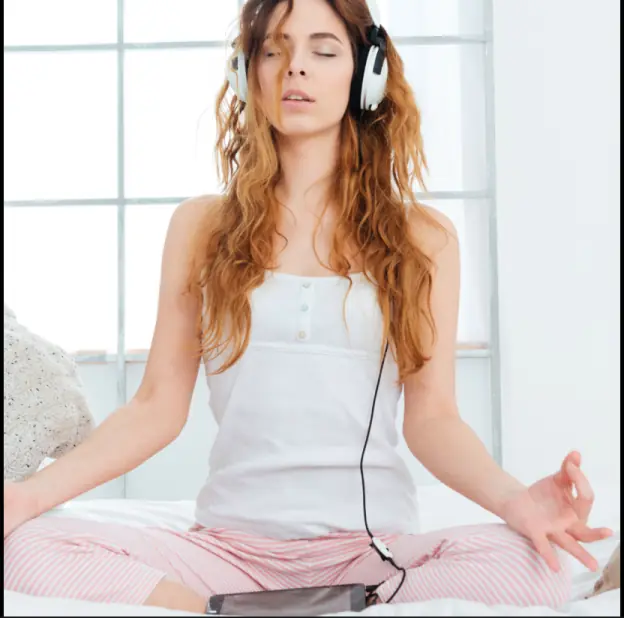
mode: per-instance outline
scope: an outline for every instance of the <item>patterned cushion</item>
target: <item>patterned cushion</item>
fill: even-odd
[[[83,440],[93,428],[94,421],[86,402],[73,359],[60,348],[30,331],[18,322],[14,314],[5,303],[4,310],[4,480],[23,480],[35,472],[46,457],[57,458],[73,448]]]

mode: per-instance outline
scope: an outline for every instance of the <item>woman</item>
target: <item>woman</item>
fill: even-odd
[[[596,570],[596,562],[580,544],[610,534],[586,525],[593,497],[575,451],[566,457],[559,471],[527,488],[500,469],[458,414],[453,394],[459,284],[458,242],[447,218],[416,203],[412,188],[425,166],[418,111],[395,47],[373,28],[365,0],[249,0],[243,9],[240,38],[244,55],[231,65],[238,95],[229,102],[226,85],[220,95],[219,150],[226,191],[222,198],[200,197],[181,204],[173,216],[164,249],[158,318],[145,376],[135,398],[105,421],[84,444],[23,483],[5,485],[5,588],[27,593],[153,605],[203,612],[210,594],[344,583],[378,584],[378,600],[400,602],[449,597],[492,603],[564,605],[570,592],[568,571],[560,565],[555,545]],[[211,454],[211,474],[197,501],[197,525],[185,533],[37,517],[55,506],[135,468],[176,438],[186,421],[201,355],[208,369],[212,408],[221,426]],[[395,413],[401,388],[405,398],[404,435],[411,452],[442,482],[500,517],[508,525],[482,525],[416,535],[413,489],[406,467],[396,453]],[[359,462],[386,340],[389,348],[382,374],[365,462],[368,521],[376,537],[393,551],[395,563],[408,571],[401,587],[402,574],[377,555],[364,528]],[[362,72],[372,43],[388,58],[374,56],[362,95]]]

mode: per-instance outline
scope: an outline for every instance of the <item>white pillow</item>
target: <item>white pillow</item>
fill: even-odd
[[[60,348],[28,330],[17,321],[14,313],[4,304],[4,480],[23,480],[34,473],[46,457],[58,458],[79,444],[90,432],[94,425],[93,417],[89,410],[73,359]]]

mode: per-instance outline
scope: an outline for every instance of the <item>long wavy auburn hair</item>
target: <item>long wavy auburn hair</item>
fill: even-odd
[[[432,261],[416,244],[407,219],[419,226],[440,225],[416,200],[413,187],[418,183],[424,189],[423,170],[427,169],[421,133],[421,117],[395,46],[388,39],[387,54],[389,72],[385,99],[375,112],[364,112],[357,118],[347,110],[342,122],[338,160],[327,197],[336,211],[336,223],[327,268],[348,278],[353,266],[348,255],[355,256],[366,277],[375,284],[383,321],[384,346],[387,339],[399,367],[399,381],[421,369],[428,359],[427,352],[436,334],[431,312]],[[248,0],[242,10],[235,53],[241,47],[248,61],[248,104],[241,102],[224,83],[217,97],[217,146],[219,175],[224,187],[223,196],[197,232],[188,290],[200,301],[201,310],[198,319],[201,356],[211,361],[229,349],[229,356],[214,373],[226,371],[240,359],[249,343],[252,318],[250,296],[252,291],[264,282],[266,271],[275,269],[275,240],[281,236],[278,227],[282,208],[275,194],[281,175],[275,132],[260,104],[256,65],[272,12],[283,1],[288,6],[273,35],[285,59],[279,77],[278,97],[289,62],[289,52],[279,34],[293,7],[293,0]],[[372,19],[364,0],[326,0],[346,26],[355,56],[356,45],[365,41]]]

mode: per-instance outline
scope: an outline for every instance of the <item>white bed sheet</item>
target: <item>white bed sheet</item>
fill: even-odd
[[[597,576],[574,563],[574,600],[563,613],[540,607],[524,608],[505,606],[488,607],[484,604],[448,599],[427,602],[377,606],[359,614],[344,613],[340,615],[387,616],[556,616],[567,615],[590,616],[620,616],[620,590],[613,591],[588,600],[582,598],[590,591]],[[193,501],[159,502],[128,500],[95,500],[72,502],[46,515],[52,517],[76,516],[101,521],[110,521],[139,526],[155,525],[184,530],[193,524]],[[107,604],[61,599],[41,598],[4,591],[4,616],[168,616],[193,614],[150,607],[139,607],[120,604]],[[444,487],[419,488],[420,530],[425,531],[450,526],[495,521],[495,517]],[[617,532],[613,538],[592,544],[590,549],[603,567],[620,539],[620,522],[619,487],[605,487],[595,493],[602,498],[597,500],[592,519],[595,525],[611,526]]]

